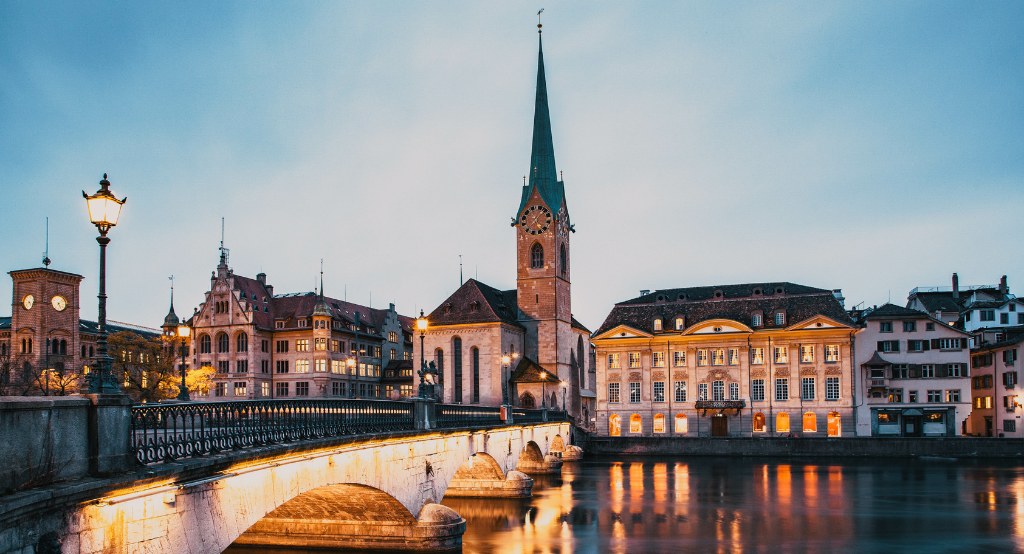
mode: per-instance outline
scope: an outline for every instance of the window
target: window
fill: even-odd
[[[640,354],[639,352],[628,352],[628,358],[629,368],[641,368]]]
[[[640,388],[641,384],[638,382],[629,382],[629,403],[639,403],[641,400],[641,392]]]
[[[920,376],[923,378],[934,378],[936,374],[935,373],[935,366],[932,364],[923,364],[920,368]]]
[[[761,327],[763,323],[763,317],[762,313],[758,312],[751,315],[751,327]]]
[[[458,404],[462,404],[462,388],[463,384],[462,365],[462,342],[460,337],[454,337],[452,340],[453,356],[453,401]]]
[[[685,351],[673,351],[673,367],[680,367],[685,366],[686,360],[686,355]]]
[[[801,399],[812,400],[815,398],[815,377],[803,377],[801,381]]]
[[[544,256],[543,247],[539,243],[535,243],[531,249],[531,268],[536,269],[540,269],[544,267]]]
[[[654,321],[654,330],[655,332],[659,332],[663,330],[662,327],[662,319],[657,317]]]
[[[762,365],[764,362],[764,347],[755,347],[750,349],[751,364],[756,365]]]
[[[675,434],[686,434],[688,431],[688,422],[687,418],[685,414],[678,413],[675,417]]]
[[[308,373],[310,368],[310,360],[296,360],[295,367],[295,373]]]
[[[652,367],[665,367],[666,363],[666,357],[665,352],[661,351],[652,352]]]
[[[248,349],[248,335],[241,333],[236,336],[236,348],[237,352],[246,352]]]
[[[754,414],[752,422],[753,431],[757,433],[762,433],[766,431],[766,419],[764,414],[760,412]]]
[[[927,390],[927,402],[932,403],[937,403],[942,401],[942,390]]]
[[[653,383],[652,389],[653,395],[653,402],[665,402],[665,383],[662,381],[658,381]]]
[[[230,361],[226,360],[221,360],[217,362],[218,372],[221,373],[228,373],[230,370]]]
[[[788,363],[788,347],[775,346],[773,349],[773,355],[774,363],[779,364],[783,364]]]
[[[1020,325],[1024,325],[1024,313],[1018,313],[1017,316],[1017,324]]]
[[[788,378],[776,378],[775,383],[775,401],[785,401],[789,400]]]
[[[289,373],[289,364],[288,360],[276,360],[276,367],[275,371],[280,374],[285,373]]]
[[[247,383],[243,382],[233,382],[234,396],[237,397],[247,397]]]
[[[891,321],[880,321],[879,324],[879,331],[882,333],[893,333],[893,326]]]
[[[471,392],[471,403],[478,404],[480,401],[480,373],[479,350],[476,346],[471,348],[471,369],[472,373]]]
[[[916,321],[903,321],[902,324],[904,332],[912,332],[916,331]]]
[[[303,328],[308,326],[308,320],[306,319],[300,319],[297,321],[298,327],[303,327]]]
[[[892,379],[905,379],[910,378],[909,364],[894,364],[891,369]]]
[[[889,390],[888,401],[891,403],[899,403],[903,402],[903,388],[893,388]]]
[[[236,373],[248,373],[248,360],[236,360]]]
[[[738,383],[729,383],[729,400],[739,400],[739,387]]]
[[[727,351],[727,357],[728,365],[733,366],[739,365],[739,348],[729,348]]]
[[[1002,352],[1003,361],[1005,365],[1014,365],[1018,357],[1018,353],[1017,349],[1007,349]]]
[[[708,349],[697,349],[697,366],[707,366],[709,362],[708,353]]]
[[[776,432],[781,433],[790,433],[790,425],[789,414],[785,412],[781,412],[776,415]]]
[[[638,434],[642,433],[642,419],[640,415],[635,413],[630,416],[630,433],[634,434]]]
[[[394,331],[389,331],[388,334],[388,341],[392,343],[397,343],[398,341],[398,333]]]
[[[878,341],[877,346],[877,351],[882,352],[899,352],[899,340],[889,340],[887,341]]]
[[[814,345],[800,345],[800,359],[801,363],[814,363]]]
[[[995,314],[994,310],[990,309],[984,309],[980,311],[980,321],[995,321]]]
[[[965,364],[959,363],[949,363],[948,366],[948,375],[951,377],[965,377],[967,376]]]
[[[684,328],[684,319],[681,317],[677,317],[675,320],[675,329],[678,330],[683,330]]]
[[[1000,324],[1005,325],[1009,324],[1009,314],[1007,313],[1000,313]]]
[[[1005,419],[1007,420],[1003,420],[1003,432],[1016,432],[1016,424],[1015,420]]]
[[[314,349],[317,351],[326,351],[327,347],[327,338],[314,338]]]
[[[221,333],[217,335],[217,352],[221,353],[225,353],[229,352],[229,341],[227,333]]]
[[[568,259],[565,244],[561,244],[560,247],[560,272],[562,277],[566,278],[568,274]]]
[[[305,352],[309,351],[309,343],[308,339],[297,339],[296,342],[296,352]]]
[[[928,341],[924,340],[908,340],[907,343],[908,343],[907,350],[909,352],[921,352],[928,349]]]
[[[226,395],[226,383],[216,383],[215,386],[215,393],[214,393],[216,397],[222,397]]]
[[[674,384],[674,402],[687,402],[687,383],[684,381],[676,381]]]
[[[785,324],[785,312],[779,311],[774,314],[774,322],[776,326],[780,326]]]
[[[938,343],[937,347],[942,350],[959,350],[965,347],[966,339],[954,338],[944,338],[942,339],[936,339]]]
[[[836,401],[840,399],[840,377],[826,377],[826,394],[825,401]]]
[[[839,345],[835,344],[826,344],[825,347],[825,357],[824,361],[827,363],[834,363],[839,361]]]
[[[960,403],[960,389],[951,389],[944,392],[946,393],[945,400],[948,403]]]
[[[925,326],[926,331],[933,331],[935,330],[935,326],[934,322],[927,322]]]
[[[712,365],[724,365],[725,361],[724,349],[712,349]]]
[[[665,433],[665,418],[664,414],[655,414],[653,420],[653,424],[652,428],[654,433]]]
[[[717,401],[724,401],[724,381],[717,380],[712,383],[712,400]]]
[[[707,383],[698,383],[698,401],[704,401],[708,399],[708,387]]]
[[[765,379],[753,379],[751,382],[751,400],[760,402],[765,400]]]
[[[264,360],[260,360],[260,372],[263,373],[270,373],[270,361],[265,359]]]
[[[616,383],[608,383],[608,399],[609,403],[620,403],[620,383],[614,382]]]
[[[816,415],[812,412],[806,412],[803,416],[803,432],[808,433],[812,433],[817,432],[817,420]]]
[[[275,344],[275,349],[277,353],[287,353],[289,350],[289,342],[286,340],[278,340]]]
[[[209,335],[204,334],[200,338],[200,353],[204,354],[208,354],[212,352],[211,345],[211,339]]]
[[[908,402],[913,403],[917,403],[918,401],[918,391],[916,390],[912,390],[908,392]]]
[[[295,393],[296,396],[309,396],[309,382],[296,382]]]
[[[608,369],[620,369],[621,367],[620,362],[620,358],[619,353],[609,353],[608,356]]]
[[[613,414],[609,416],[609,436],[621,436],[621,417],[617,414]]]
[[[1017,371],[1010,371],[1002,373],[1004,387],[1009,388],[1014,388],[1018,381],[1017,376]]]
[[[315,372],[321,373],[325,373],[327,370],[327,360],[321,359],[317,359],[319,360],[315,360]]]
[[[285,382],[280,382],[275,384],[275,391],[276,397],[285,397],[289,396],[289,383]]]

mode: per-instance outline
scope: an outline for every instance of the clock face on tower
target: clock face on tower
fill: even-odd
[[[29,294],[24,297],[22,304],[25,310],[30,310],[34,304],[35,299],[33,295]]]
[[[52,298],[51,302],[54,309],[59,312],[63,311],[67,306],[67,301],[62,295],[56,295]]]
[[[525,210],[522,215],[519,222],[520,226],[526,231],[533,235],[541,234],[548,229],[552,222],[552,214],[546,207],[538,205],[534,205]]]

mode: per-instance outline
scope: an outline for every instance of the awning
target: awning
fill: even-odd
[[[906,416],[923,416],[924,414],[922,410],[915,408],[910,408],[912,409],[907,409],[903,411],[903,415]]]

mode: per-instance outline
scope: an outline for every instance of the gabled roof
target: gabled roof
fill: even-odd
[[[864,316],[864,319],[908,318],[920,319],[927,318],[928,314],[915,310],[895,305],[890,303],[887,303],[877,308],[872,310]]]
[[[510,377],[510,382],[523,383],[548,383],[556,385],[561,382],[556,373],[552,372],[530,359],[524,356],[520,360]]]
[[[458,289],[428,315],[430,326],[481,323],[504,323],[522,327],[518,321],[517,290],[501,291],[473,279],[469,279]]]
[[[623,325],[654,334],[654,319],[660,318],[665,324],[664,329],[676,317],[683,316],[687,328],[709,319],[726,319],[749,325],[754,313],[762,313],[762,328],[783,329],[796,322],[807,320],[816,315],[824,316],[840,324],[854,326],[853,322],[830,290],[822,289],[785,282],[679,288],[659,290],[616,304],[594,335],[599,335],[618,325]],[[784,324],[775,326],[773,316],[779,310],[786,314]]]
[[[573,316],[571,316],[571,327],[585,332],[589,334],[590,330],[588,329]],[[513,292],[515,291],[510,291]]]
[[[245,296],[247,304],[252,306],[253,322],[257,328],[268,329],[273,329],[273,299],[268,289],[257,280],[233,274],[233,283],[240,296]]]
[[[879,366],[892,365],[890,362],[881,357],[879,353],[875,351],[870,359],[860,365],[865,366]]]

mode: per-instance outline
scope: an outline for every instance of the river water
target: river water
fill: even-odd
[[[1024,552],[1024,466],[1002,463],[956,462],[944,459],[859,461],[690,458],[678,459],[647,458],[594,460],[565,465],[561,476],[537,478],[533,498],[521,500],[471,499],[442,500],[468,520],[463,553],[546,553],[597,552],[641,554],[693,552],[712,553],[765,552]]]

